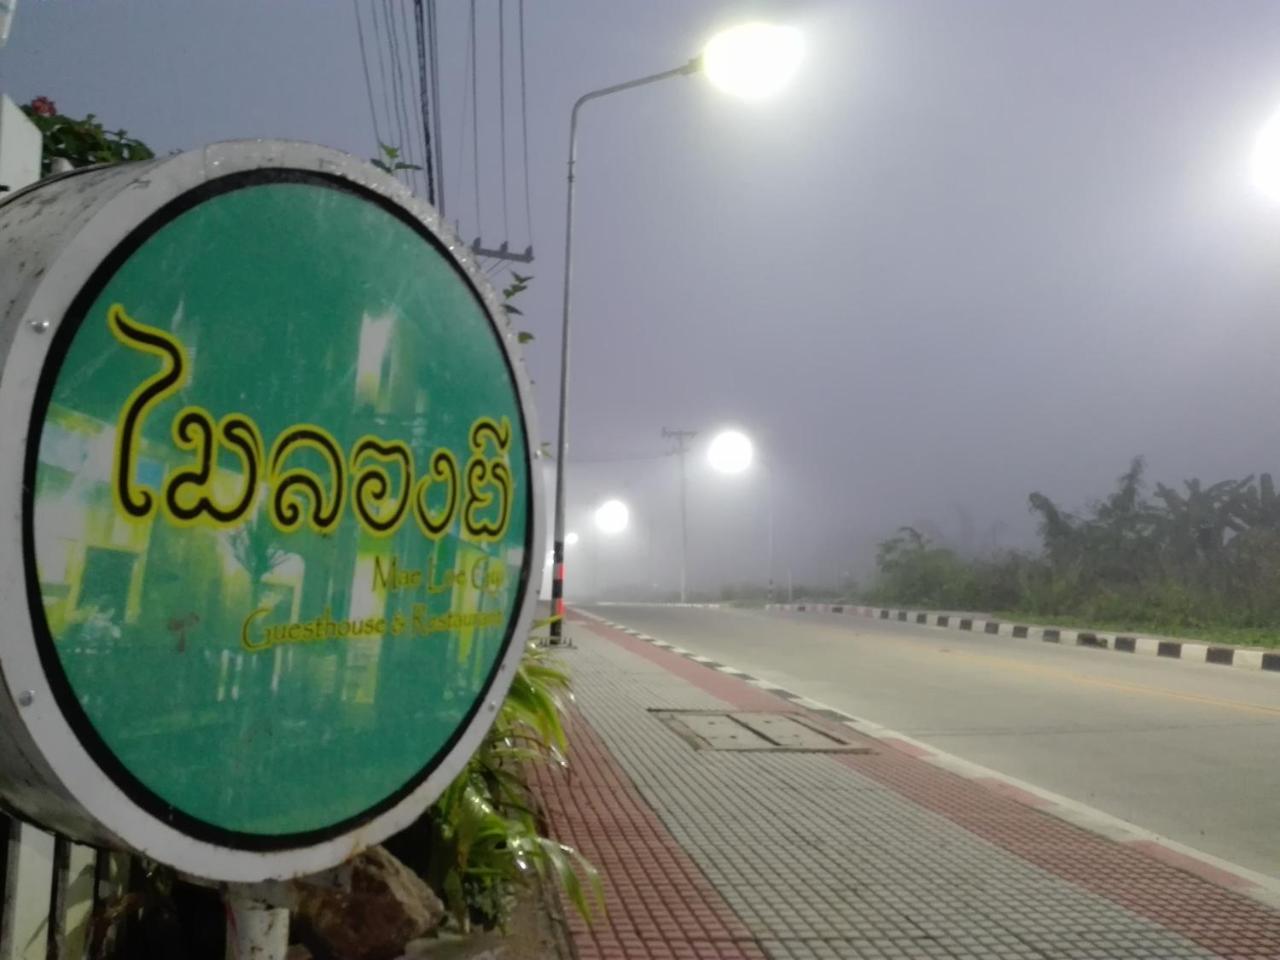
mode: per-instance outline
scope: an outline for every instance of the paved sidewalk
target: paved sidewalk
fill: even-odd
[[[748,958],[1034,958],[1038,960],[1177,960],[1181,958],[1280,958],[1280,916],[1249,899],[1127,846],[1110,841],[811,714],[807,718],[872,751],[866,754],[698,751],[651,712],[654,708],[803,713],[803,709],[737,679],[599,624],[575,619],[569,632],[578,646],[563,655],[574,676],[577,702],[569,776],[545,773],[539,779],[553,833],[600,865],[607,881],[608,915],[589,927],[569,912],[572,937],[581,960],[600,958]]]

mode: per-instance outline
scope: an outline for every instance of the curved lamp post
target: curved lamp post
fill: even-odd
[[[570,120],[561,353],[556,470],[553,560],[551,644],[560,644],[563,633],[565,486],[567,438],[567,393],[569,362],[573,214],[578,115],[584,103],[659,81],[703,71],[716,87],[746,100],[763,100],[782,88],[798,68],[803,56],[803,39],[796,28],[760,23],[749,23],[727,29],[710,38],[701,55],[672,69],[583,94],[573,105]]]

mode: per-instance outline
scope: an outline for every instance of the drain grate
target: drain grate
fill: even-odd
[[[869,748],[852,744],[807,722],[801,715],[782,713],[751,713],[691,710],[652,709],[652,713],[674,732],[699,750],[747,752],[814,752],[871,753]]]

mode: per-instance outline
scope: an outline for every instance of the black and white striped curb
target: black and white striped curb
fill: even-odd
[[[927,743],[868,720],[858,718],[727,665],[577,607],[576,612],[613,629],[743,681],[830,721],[834,721],[896,750],[907,752],[921,761],[982,784],[996,793],[1116,842],[1137,847],[1160,859],[1173,859],[1174,864],[1274,909],[1280,909],[1280,880],[1204,852],[1061,795],[940,750]],[[803,605],[812,609],[829,605]],[[782,610],[792,605],[773,605]]]
[[[792,612],[816,612],[855,615],[874,619],[940,627],[976,633],[1029,639],[1125,653],[1150,655],[1193,662],[1255,670],[1280,672],[1280,652],[1101,632],[1026,625],[960,614],[835,604],[802,603],[798,604],[768,604],[765,609]]]

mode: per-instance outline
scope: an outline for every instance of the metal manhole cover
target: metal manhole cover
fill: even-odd
[[[763,751],[776,752],[871,753],[869,748],[853,744],[810,723],[802,715],[781,713],[748,713],[715,711],[655,709],[651,710],[662,722],[697,749],[702,750],[749,752]]]

